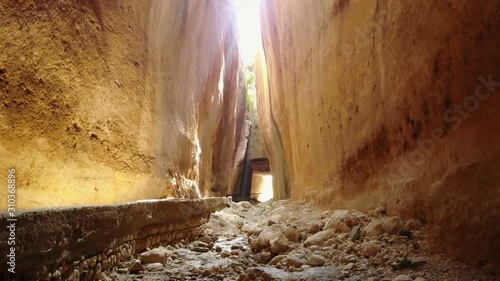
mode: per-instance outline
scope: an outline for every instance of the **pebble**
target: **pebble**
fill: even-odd
[[[361,245],[362,256],[369,257],[374,256],[380,252],[381,250],[381,246],[379,243],[375,242],[366,242]]]
[[[200,253],[208,252],[209,250],[208,248],[202,247],[192,247],[191,250],[195,252],[202,252]]]
[[[195,241],[191,244],[195,247],[199,247],[208,248],[209,246],[209,244],[202,241]]]
[[[383,257],[379,252],[377,255],[373,256],[370,260],[370,264],[377,266],[382,265],[384,263],[384,259]]]
[[[140,254],[140,259],[141,263],[145,264],[152,263],[164,263],[166,259],[165,251],[161,248],[154,248],[156,249],[149,250]]]
[[[151,263],[146,265],[146,269],[150,271],[159,271],[163,270],[164,267],[162,263]]]
[[[392,216],[394,217],[390,217],[384,218],[384,219],[382,223],[382,227],[386,233],[388,233],[394,235],[396,234],[404,227],[403,222],[401,218],[396,216]]]
[[[281,261],[287,257],[286,255],[278,255],[271,259],[271,262],[270,260],[269,265],[276,265]]]
[[[295,256],[293,256],[289,255],[291,256],[287,256],[287,258],[283,260],[285,266],[290,267],[300,268],[305,262],[301,259]]]
[[[89,258],[82,258],[80,263],[88,265],[83,272],[96,276],[95,268],[87,268],[92,264],[105,266],[107,262],[120,266],[106,272],[101,277],[102,281],[123,280],[128,272],[133,273],[127,280],[150,280],[168,272],[168,280],[218,280],[245,281],[262,279],[272,281],[283,280],[318,280],[308,278],[314,273],[324,278],[319,280],[368,281],[412,281],[445,280],[447,272],[455,268],[444,268],[439,270],[439,274],[426,274],[430,267],[421,267],[428,262],[427,256],[419,257],[420,249],[426,247],[426,233],[417,220],[407,220],[404,226],[400,217],[388,217],[382,212],[378,212],[376,217],[369,217],[361,212],[339,211],[328,211],[324,219],[319,218],[299,223],[300,219],[313,211],[305,207],[300,207],[300,211],[291,212],[279,204],[272,209],[252,205],[248,208],[242,206],[225,210],[233,220],[233,214],[242,220],[241,232],[227,233],[205,230],[195,241],[186,239],[185,242],[174,247],[170,246],[150,249],[139,255],[140,260],[121,259],[113,252],[110,257],[105,255],[95,262]],[[253,214],[257,209],[259,213],[259,219],[247,219],[247,215]],[[322,275],[327,268],[333,268],[333,276]],[[332,229],[322,230],[327,221]],[[264,235],[268,235],[267,240],[259,241]],[[154,263],[152,259],[165,261]],[[406,268],[410,269],[406,271],[396,271]],[[261,275],[251,275],[259,271]],[[79,276],[85,278],[85,273]]]
[[[226,258],[230,256],[230,253],[226,252],[222,252],[220,256],[222,257],[220,258]]]
[[[314,255],[309,256],[307,260],[307,264],[311,266],[321,266],[325,264],[326,263],[326,259],[323,256],[317,255],[316,254]]]
[[[352,230],[351,229],[350,239],[353,241],[358,240],[361,236],[361,230],[359,226],[354,226]]]
[[[263,252],[256,255],[256,259],[258,262],[266,264],[267,263],[271,261],[272,259],[273,258],[271,253],[269,252]]]
[[[135,261],[134,261],[128,269],[129,272],[131,273],[135,273],[146,270],[145,269],[144,266],[137,260]]]
[[[404,275],[400,275],[398,276],[391,281],[413,281],[413,280],[410,276]]]
[[[117,271],[117,272],[121,274],[125,274],[125,273],[129,272],[129,270],[125,268],[119,268],[115,270]]]

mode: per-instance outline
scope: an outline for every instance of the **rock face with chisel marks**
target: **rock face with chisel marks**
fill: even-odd
[[[365,211],[380,205],[385,205],[389,214],[429,221],[429,237],[433,250],[476,265],[488,261],[500,267],[500,240],[500,225],[494,220],[500,216],[499,178],[500,148],[500,116],[496,110],[500,108],[499,29],[500,2],[493,0],[482,1],[480,5],[466,0],[440,1],[379,1],[325,0],[311,1],[291,0],[283,4],[276,1],[263,1],[262,9],[263,52],[258,63],[257,84],[262,131],[268,150],[276,196],[309,199],[320,205],[343,209],[359,209]]]

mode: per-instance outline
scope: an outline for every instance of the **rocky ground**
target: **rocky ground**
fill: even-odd
[[[142,253],[135,259],[122,263],[112,271],[104,274],[103,280],[237,280],[241,281],[260,280],[291,280],[408,281],[443,280],[484,281],[500,280],[500,278],[439,256],[427,255],[426,234],[426,227],[414,219],[405,221],[400,218],[386,215],[385,210],[381,207],[366,213],[342,210],[322,211],[305,202],[290,202],[285,200],[272,203],[252,204],[248,202],[232,203],[230,207],[212,215],[209,223],[204,226],[204,235],[194,242],[184,242],[171,246],[155,248]],[[486,264],[484,270],[489,271]]]

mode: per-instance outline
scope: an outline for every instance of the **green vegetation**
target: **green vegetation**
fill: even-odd
[[[256,112],[257,109],[256,98],[255,73],[253,64],[252,64],[245,66],[244,70],[246,81],[246,108],[248,112]]]

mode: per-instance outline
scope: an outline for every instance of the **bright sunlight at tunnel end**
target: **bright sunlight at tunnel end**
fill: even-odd
[[[234,4],[236,9],[237,22],[239,31],[239,40],[243,63],[246,65],[253,63],[256,54],[261,42],[261,30],[259,9],[260,5],[260,0],[234,0]]]

